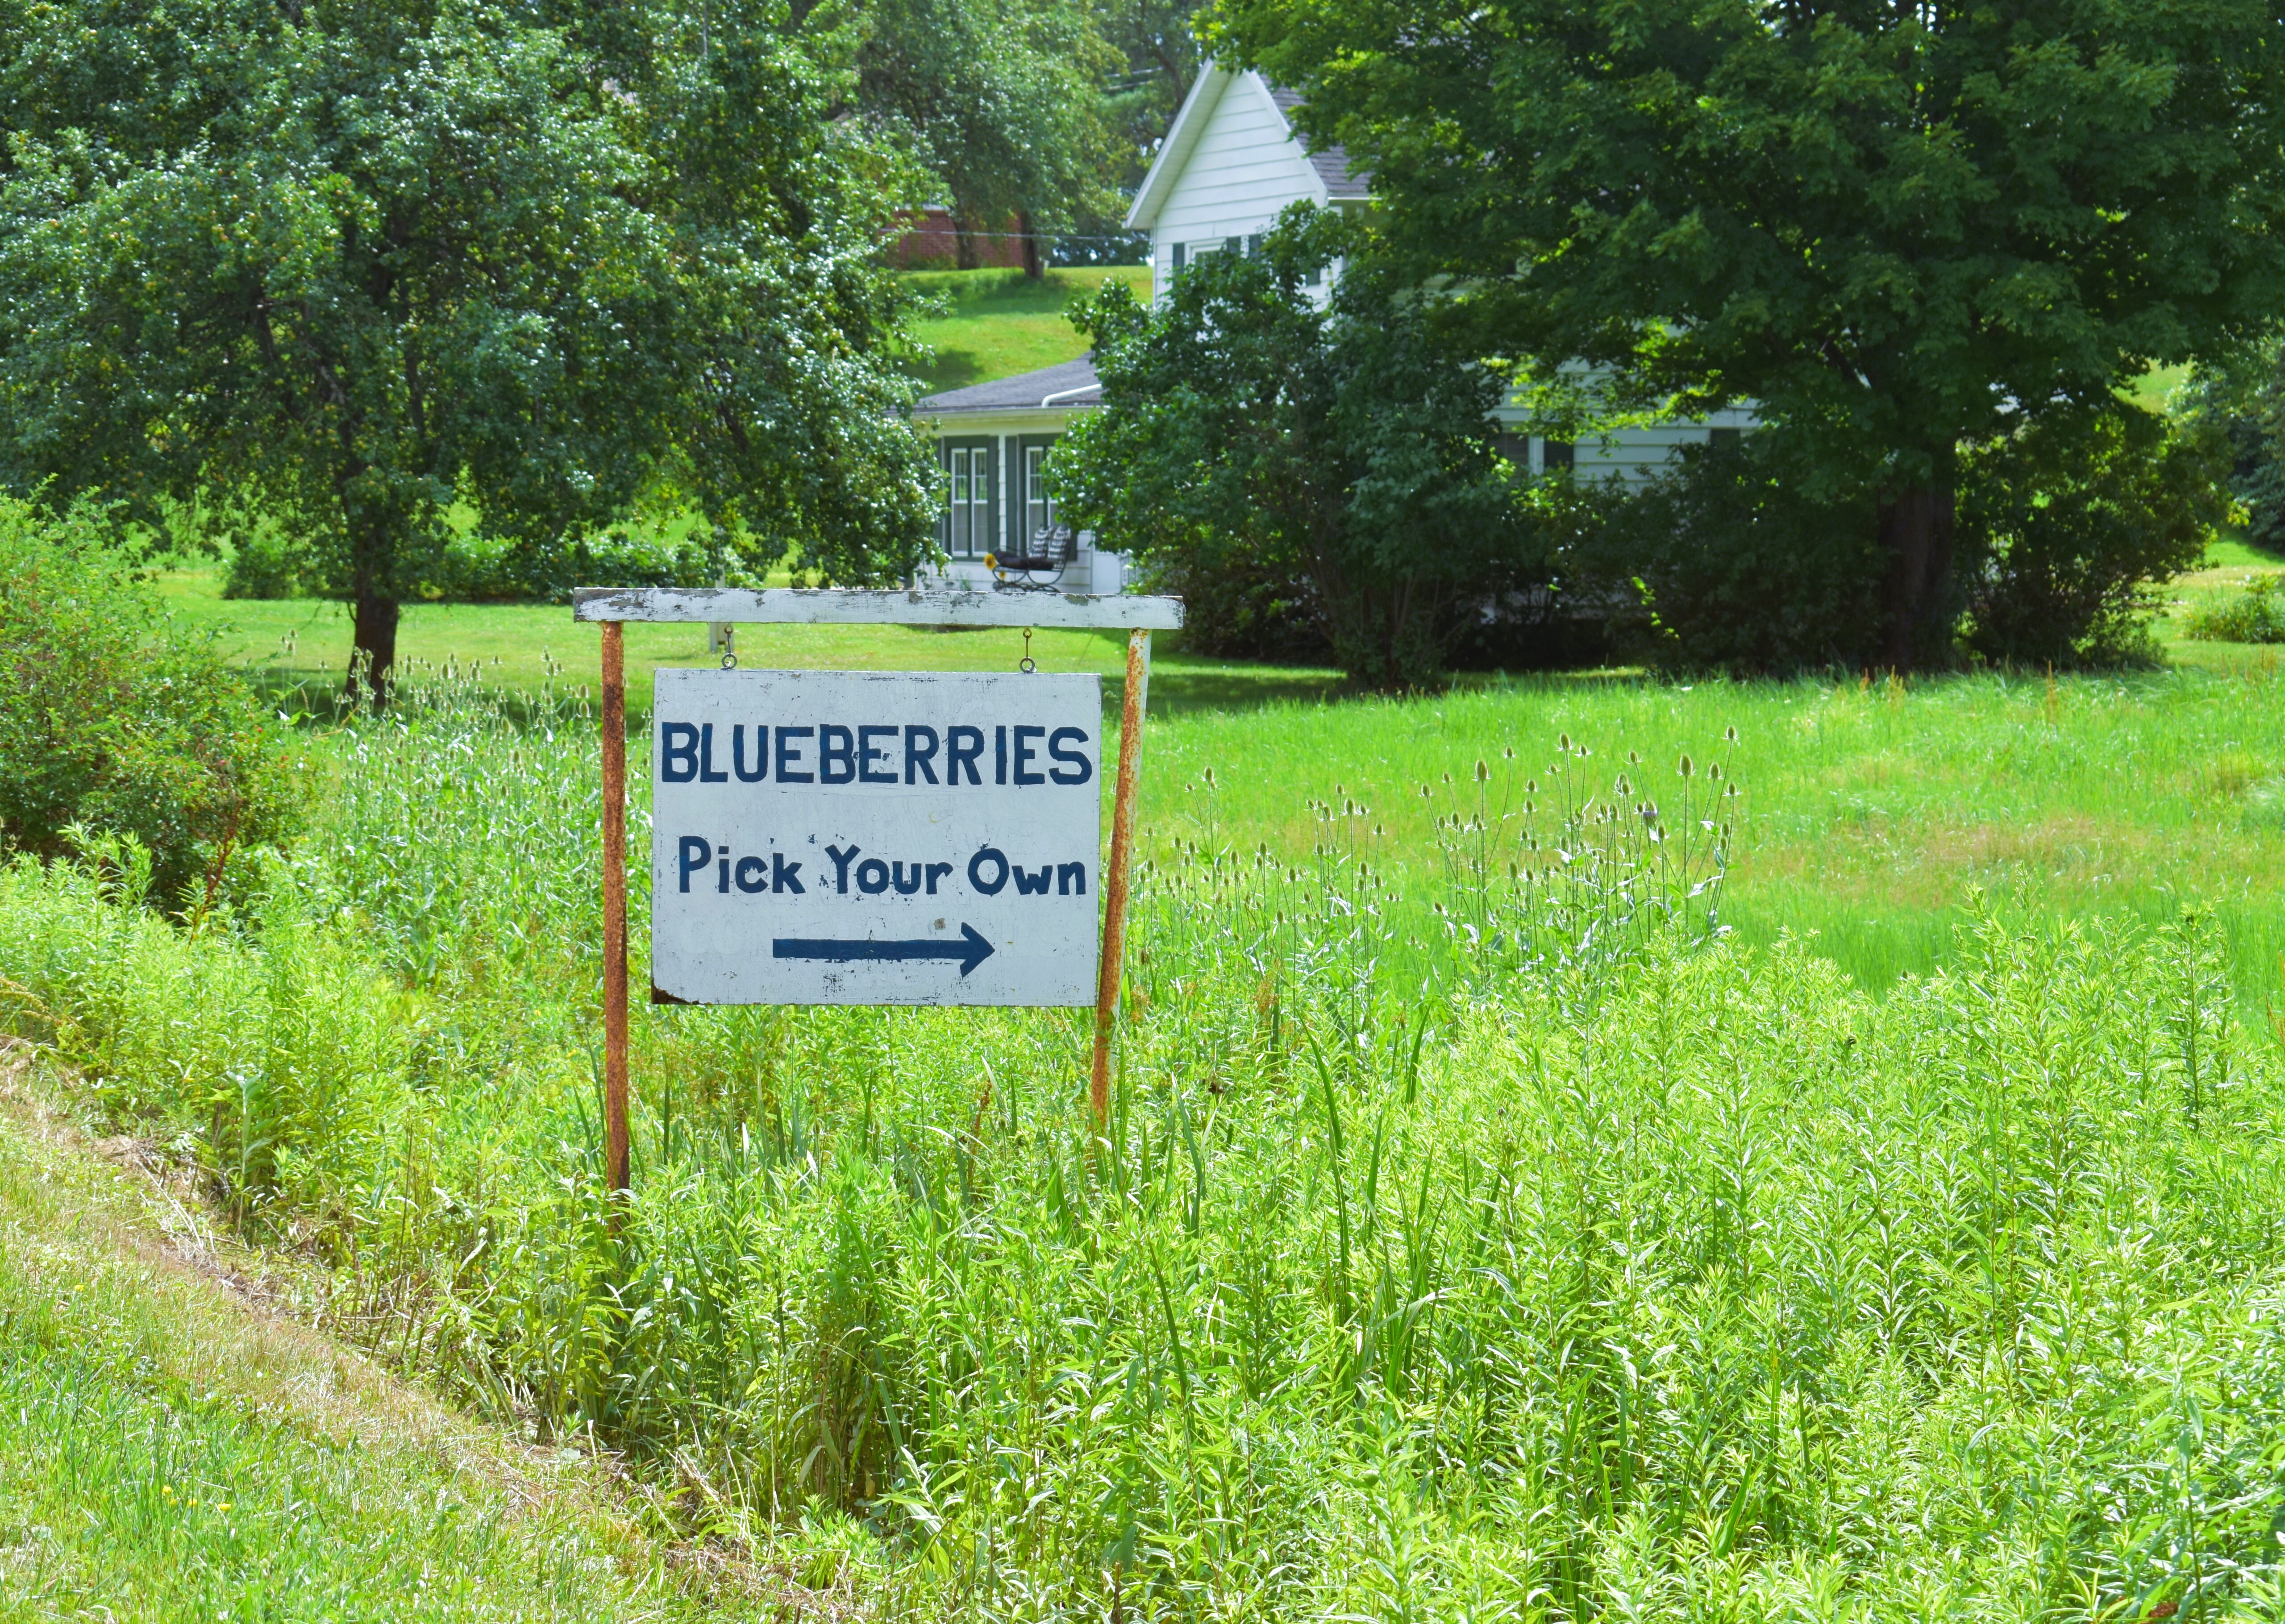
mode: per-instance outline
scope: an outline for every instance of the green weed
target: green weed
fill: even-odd
[[[196,1158],[244,1227],[325,1260],[327,1322],[478,1408],[552,1435],[589,1429],[616,1445],[681,1526],[848,1585],[889,1616],[1460,1619],[2224,1616],[2272,1604],[2284,1474],[2285,1085],[2275,1045],[2244,1027],[2226,908],[2026,922],[2015,901],[1963,885],[1943,969],[1871,991],[1802,938],[1731,929],[1765,831],[1814,813],[1829,841],[1945,812],[1945,788],[1999,748],[2024,805],[2058,784],[2126,803],[2072,712],[2093,709],[2212,813],[2196,726],[2159,741],[2157,723],[2247,692],[2082,684],[2065,688],[1643,690],[1628,702],[1538,692],[1272,714],[1281,759],[1256,766],[1264,726],[1200,719],[1150,741],[1155,788],[1111,1117],[1098,1136],[1084,1105],[1088,1022],[1072,1012],[637,1009],[636,1192],[617,1236],[601,1221],[592,741],[577,707],[513,727],[467,693],[437,692],[335,737],[341,790],[327,838],[267,875],[266,902],[190,933],[131,905],[132,854],[0,874],[0,972],[20,988],[11,1015],[81,1064],[111,1111]],[[1802,812],[1768,801],[1755,767],[1839,736],[1858,766]],[[2234,748],[2276,758],[2240,715]]]

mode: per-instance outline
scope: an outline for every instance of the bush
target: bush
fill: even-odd
[[[1679,466],[1631,495],[1610,486],[1583,493],[1600,507],[1600,522],[1580,525],[1572,559],[1585,581],[1598,582],[1613,604],[1620,648],[1657,664],[1684,669],[1718,668],[1742,674],[1865,663],[1881,646],[1881,587],[1886,558],[1877,543],[1873,496],[1818,499],[1774,435],[1753,435],[1734,444],[1685,447]]]
[[[692,534],[673,537],[658,529],[625,527],[550,547],[479,535],[456,537],[447,546],[433,579],[417,589],[424,599],[459,602],[567,601],[573,588],[593,584],[691,587],[714,584],[721,569],[712,551]]]
[[[1189,594],[1203,645],[1256,654],[1315,640],[1360,684],[1400,690],[1431,680],[1488,600],[1547,580],[1544,532],[1531,522],[1510,466],[1493,451],[1500,380],[1438,332],[1433,301],[1398,286],[1364,255],[1370,245],[1355,224],[1297,206],[1252,255],[1211,255],[1189,268],[1160,302],[1146,309],[1117,282],[1074,316],[1094,338],[1104,406],[1075,428],[1057,453],[1056,476],[1065,514]],[[1315,286],[1334,259],[1347,263],[1328,301]]]
[[[2265,644],[2285,643],[2285,600],[2279,597],[2279,588],[2285,584],[2285,576],[2272,575],[2250,577],[2237,594],[2202,604],[2186,618],[2185,635],[2194,640],[2224,641]]]
[[[1205,546],[1167,547],[1159,557],[1142,563],[1139,574],[1148,590],[1180,597],[1185,605],[1182,647],[1197,654],[1238,659],[1314,663],[1331,661],[1332,647],[1309,600],[1305,583],[1248,553]]]
[[[1950,603],[1941,607],[1946,642],[1994,663],[2083,666],[2150,657],[2151,584],[2195,564],[2226,509],[2218,434],[2122,404],[2100,412],[2052,414],[1960,459]],[[1779,433],[1761,433],[1733,445],[1686,447],[1679,466],[1633,494],[1603,490],[1601,522],[1582,527],[1572,555],[1581,573],[1640,613],[1619,618],[1634,652],[1660,664],[1754,674],[1806,668],[1878,664],[1882,647],[1881,587],[1888,560],[1878,539],[1876,492],[1838,486],[1826,471],[1798,465]]]
[[[2156,658],[2148,624],[2156,608],[2150,587],[2199,562],[2212,530],[2228,517],[2222,435],[2210,426],[2168,420],[2123,403],[2099,412],[2047,417],[1964,459],[1956,548],[1967,614],[1962,639],[1975,655],[2000,663],[2085,667]]]
[[[256,526],[234,535],[222,593],[224,599],[265,600],[291,599],[309,595],[309,587],[291,542],[272,526]]]
[[[152,889],[159,900],[201,906],[214,900],[232,853],[282,842],[299,823],[306,774],[305,762],[240,676],[224,667],[209,645],[180,635],[162,616],[156,594],[106,544],[103,514],[85,506],[55,520],[15,499],[0,498],[0,575],[10,585],[0,600],[0,842],[47,859],[71,849],[74,825],[131,836],[150,851]]]

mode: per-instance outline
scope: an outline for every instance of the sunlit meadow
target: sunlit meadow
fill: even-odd
[[[676,1531],[828,1580],[886,1616],[1116,1619],[2115,1618],[2274,1616],[2285,1415],[2285,1077],[2270,1027],[2285,701],[2261,670],[2129,679],[1767,686],[1519,681],[1431,700],[1273,706],[1154,722],[1146,741],[1145,850],[1111,1118],[1098,1134],[1085,1116],[1085,1022],[1076,1012],[638,1009],[635,1196],[614,1238],[600,1187],[595,734],[577,694],[494,705],[469,684],[431,684],[384,718],[334,729],[326,822],[298,855],[249,873],[238,910],[191,933],[137,906],[137,853],[93,841],[78,866],[0,877],[0,958],[17,1026],[59,1045],[112,1118],[197,1164],[242,1232],[322,1263],[327,1326],[532,1435],[619,1449]]]

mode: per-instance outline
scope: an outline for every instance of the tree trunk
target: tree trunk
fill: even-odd
[[[1016,220],[1020,237],[1022,264],[1025,276],[1034,282],[1043,279],[1044,269],[1040,243],[1036,235],[1032,216],[1027,212],[1018,212]]]
[[[1955,527],[1955,497],[1950,488],[1931,486],[1894,493],[1879,513],[1880,539],[1889,558],[1882,599],[1886,632],[1883,659],[1889,670],[1909,671],[1922,658],[1933,653],[1943,627],[1935,624],[1946,605]]]
[[[349,531],[353,645],[345,692],[351,703],[365,702],[376,715],[386,709],[393,680],[400,611],[396,562],[397,514],[377,490],[363,469],[342,483],[343,518]]]
[[[400,608],[393,594],[360,586],[355,595],[352,661],[346,690],[351,702],[365,702],[376,715],[386,709],[393,679]]]
[[[955,240],[955,263],[958,269],[967,271],[978,268],[979,257],[976,236],[965,216],[955,215],[954,220]]]

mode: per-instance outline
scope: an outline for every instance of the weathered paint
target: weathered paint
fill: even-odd
[[[632,589],[581,588],[572,593],[576,621],[767,624],[843,624],[1073,629],[1177,630],[1182,624],[1182,603],[1179,598],[1142,595],[1088,595],[958,588],[918,590],[797,589]]]
[[[789,672],[668,669],[656,671],[653,734],[652,976],[655,999],[698,1003],[1086,1006],[1096,994],[1103,716],[1095,675]]]

